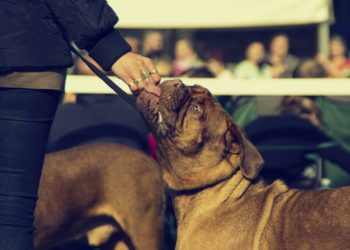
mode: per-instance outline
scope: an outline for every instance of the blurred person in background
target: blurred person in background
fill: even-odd
[[[260,42],[255,41],[249,44],[246,50],[246,59],[239,63],[236,67],[234,71],[234,77],[242,79],[266,79],[271,78],[271,67],[264,62],[264,58],[265,52],[264,45]]]
[[[289,54],[289,39],[287,35],[283,34],[278,34],[273,36],[270,43],[270,53],[268,56],[268,61],[272,68],[271,70],[273,78],[292,78],[293,74],[299,63],[299,59],[293,55]]]
[[[163,36],[160,32],[156,31],[149,31],[145,33],[142,46],[143,46],[142,51],[143,55],[153,59],[156,59],[163,56],[164,41]]]
[[[294,77],[297,78],[322,78],[326,77],[326,73],[322,66],[318,61],[314,59],[308,58],[309,59],[302,60],[298,66],[295,71]]]
[[[139,39],[138,39],[135,37],[129,36],[125,36],[125,39],[130,46],[131,47],[131,51],[135,53],[140,53],[140,44]]]
[[[232,79],[233,75],[231,71],[227,69],[226,64],[225,55],[224,51],[216,49],[208,53],[207,66],[209,70],[213,73],[216,78],[223,79]]]
[[[161,76],[169,76],[171,69],[171,62],[170,57],[165,54],[164,51],[164,38],[162,33],[158,31],[150,31],[145,33],[142,46],[142,53],[147,57],[151,58],[156,65],[157,69]]]
[[[28,1],[7,0],[0,2],[0,55],[0,168],[0,250],[33,250],[34,214],[38,189],[49,131],[59,103],[65,82],[67,68],[72,65],[72,60],[69,42],[74,41],[81,50],[87,49],[91,57],[106,71],[112,70],[120,79],[128,85],[132,92],[138,92],[144,89],[159,95],[159,89],[155,85],[160,81],[160,77],[151,59],[142,56],[131,52],[131,48],[119,32],[113,28],[118,21],[118,17],[105,0],[78,0],[72,1],[64,0],[58,1],[54,0]]]
[[[181,77],[196,78],[213,78],[216,76],[205,66],[197,68],[192,68],[182,74]]]
[[[330,55],[329,59],[325,56],[323,54],[319,54],[317,57],[318,62],[322,65],[323,68],[326,72],[328,77],[341,78],[350,77],[350,59],[346,56],[347,48],[345,40],[342,37],[338,36],[334,36],[331,38],[330,45]]]
[[[191,40],[187,38],[182,38],[176,41],[174,50],[175,58],[173,62],[171,73],[171,77],[172,76],[176,77],[181,75],[185,72],[191,69],[196,68],[202,67],[204,64],[198,55],[194,48],[193,44]]]

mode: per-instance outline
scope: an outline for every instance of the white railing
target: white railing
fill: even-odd
[[[350,79],[284,79],[262,80],[238,80],[240,79],[225,80],[205,78],[182,78],[183,82],[189,85],[197,84],[206,87],[215,95],[229,95],[252,96],[262,96],[266,95],[270,96],[291,95],[304,95],[327,96],[350,96]],[[70,75],[67,77],[66,88],[66,92],[98,94],[112,94],[114,93],[108,86],[95,76],[84,76]],[[110,78],[115,82],[124,90],[130,93],[129,89],[122,81],[115,77]],[[165,80],[169,78],[164,78],[161,80]]]

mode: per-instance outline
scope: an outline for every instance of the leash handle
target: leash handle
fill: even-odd
[[[75,46],[70,45],[72,52],[82,59],[87,66],[104,82],[115,92],[127,103],[136,110],[136,100],[134,96],[129,95],[125,92],[114,82],[105,74],[94,65],[81,55],[74,47]]]

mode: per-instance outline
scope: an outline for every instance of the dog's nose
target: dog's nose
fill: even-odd
[[[184,84],[183,84],[181,80],[177,79],[173,80],[164,81],[161,85],[160,88],[162,93],[177,92],[183,92],[186,88]]]
[[[183,84],[181,80],[172,80],[174,81],[170,82],[169,86],[171,86],[173,88],[180,88]]]
[[[179,87],[181,84],[181,82],[176,82],[174,85],[174,87]]]
[[[163,89],[171,89],[180,87],[180,86],[184,84],[178,79],[174,79],[176,80],[168,80],[161,83],[160,87]]]
[[[185,86],[182,81],[177,81],[179,82],[174,83],[173,87],[177,89],[185,89]]]

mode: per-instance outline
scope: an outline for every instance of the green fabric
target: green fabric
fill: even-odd
[[[257,110],[256,112],[257,107],[256,102],[256,98],[252,97],[251,97],[244,103],[240,105],[234,110],[232,111],[231,115],[238,125],[239,124],[242,128],[246,126],[251,122],[257,118]]]
[[[324,97],[319,97],[316,102],[317,105],[321,111],[322,115],[322,119],[324,123],[325,127],[324,132],[343,146],[350,152],[350,102],[343,102],[331,100]]]
[[[216,97],[221,104],[227,112],[231,115],[234,120],[240,127],[244,127],[257,118],[257,109],[256,98],[254,97],[244,97],[237,103],[239,104],[235,104],[238,97],[219,96],[217,97]]]
[[[325,161],[323,171],[323,178],[326,178],[330,180],[330,184],[329,187],[339,187],[347,185],[350,185],[350,174],[344,170],[338,165],[329,161]]]
[[[319,97],[316,102],[317,106],[318,106],[322,113],[322,119],[324,123],[325,127],[324,132],[343,146],[345,150],[350,151],[350,102],[347,102],[331,100],[325,97]],[[326,160],[325,164],[324,173],[323,177],[330,179],[331,182],[330,187],[337,187],[346,185],[350,185],[350,174],[337,165]]]

